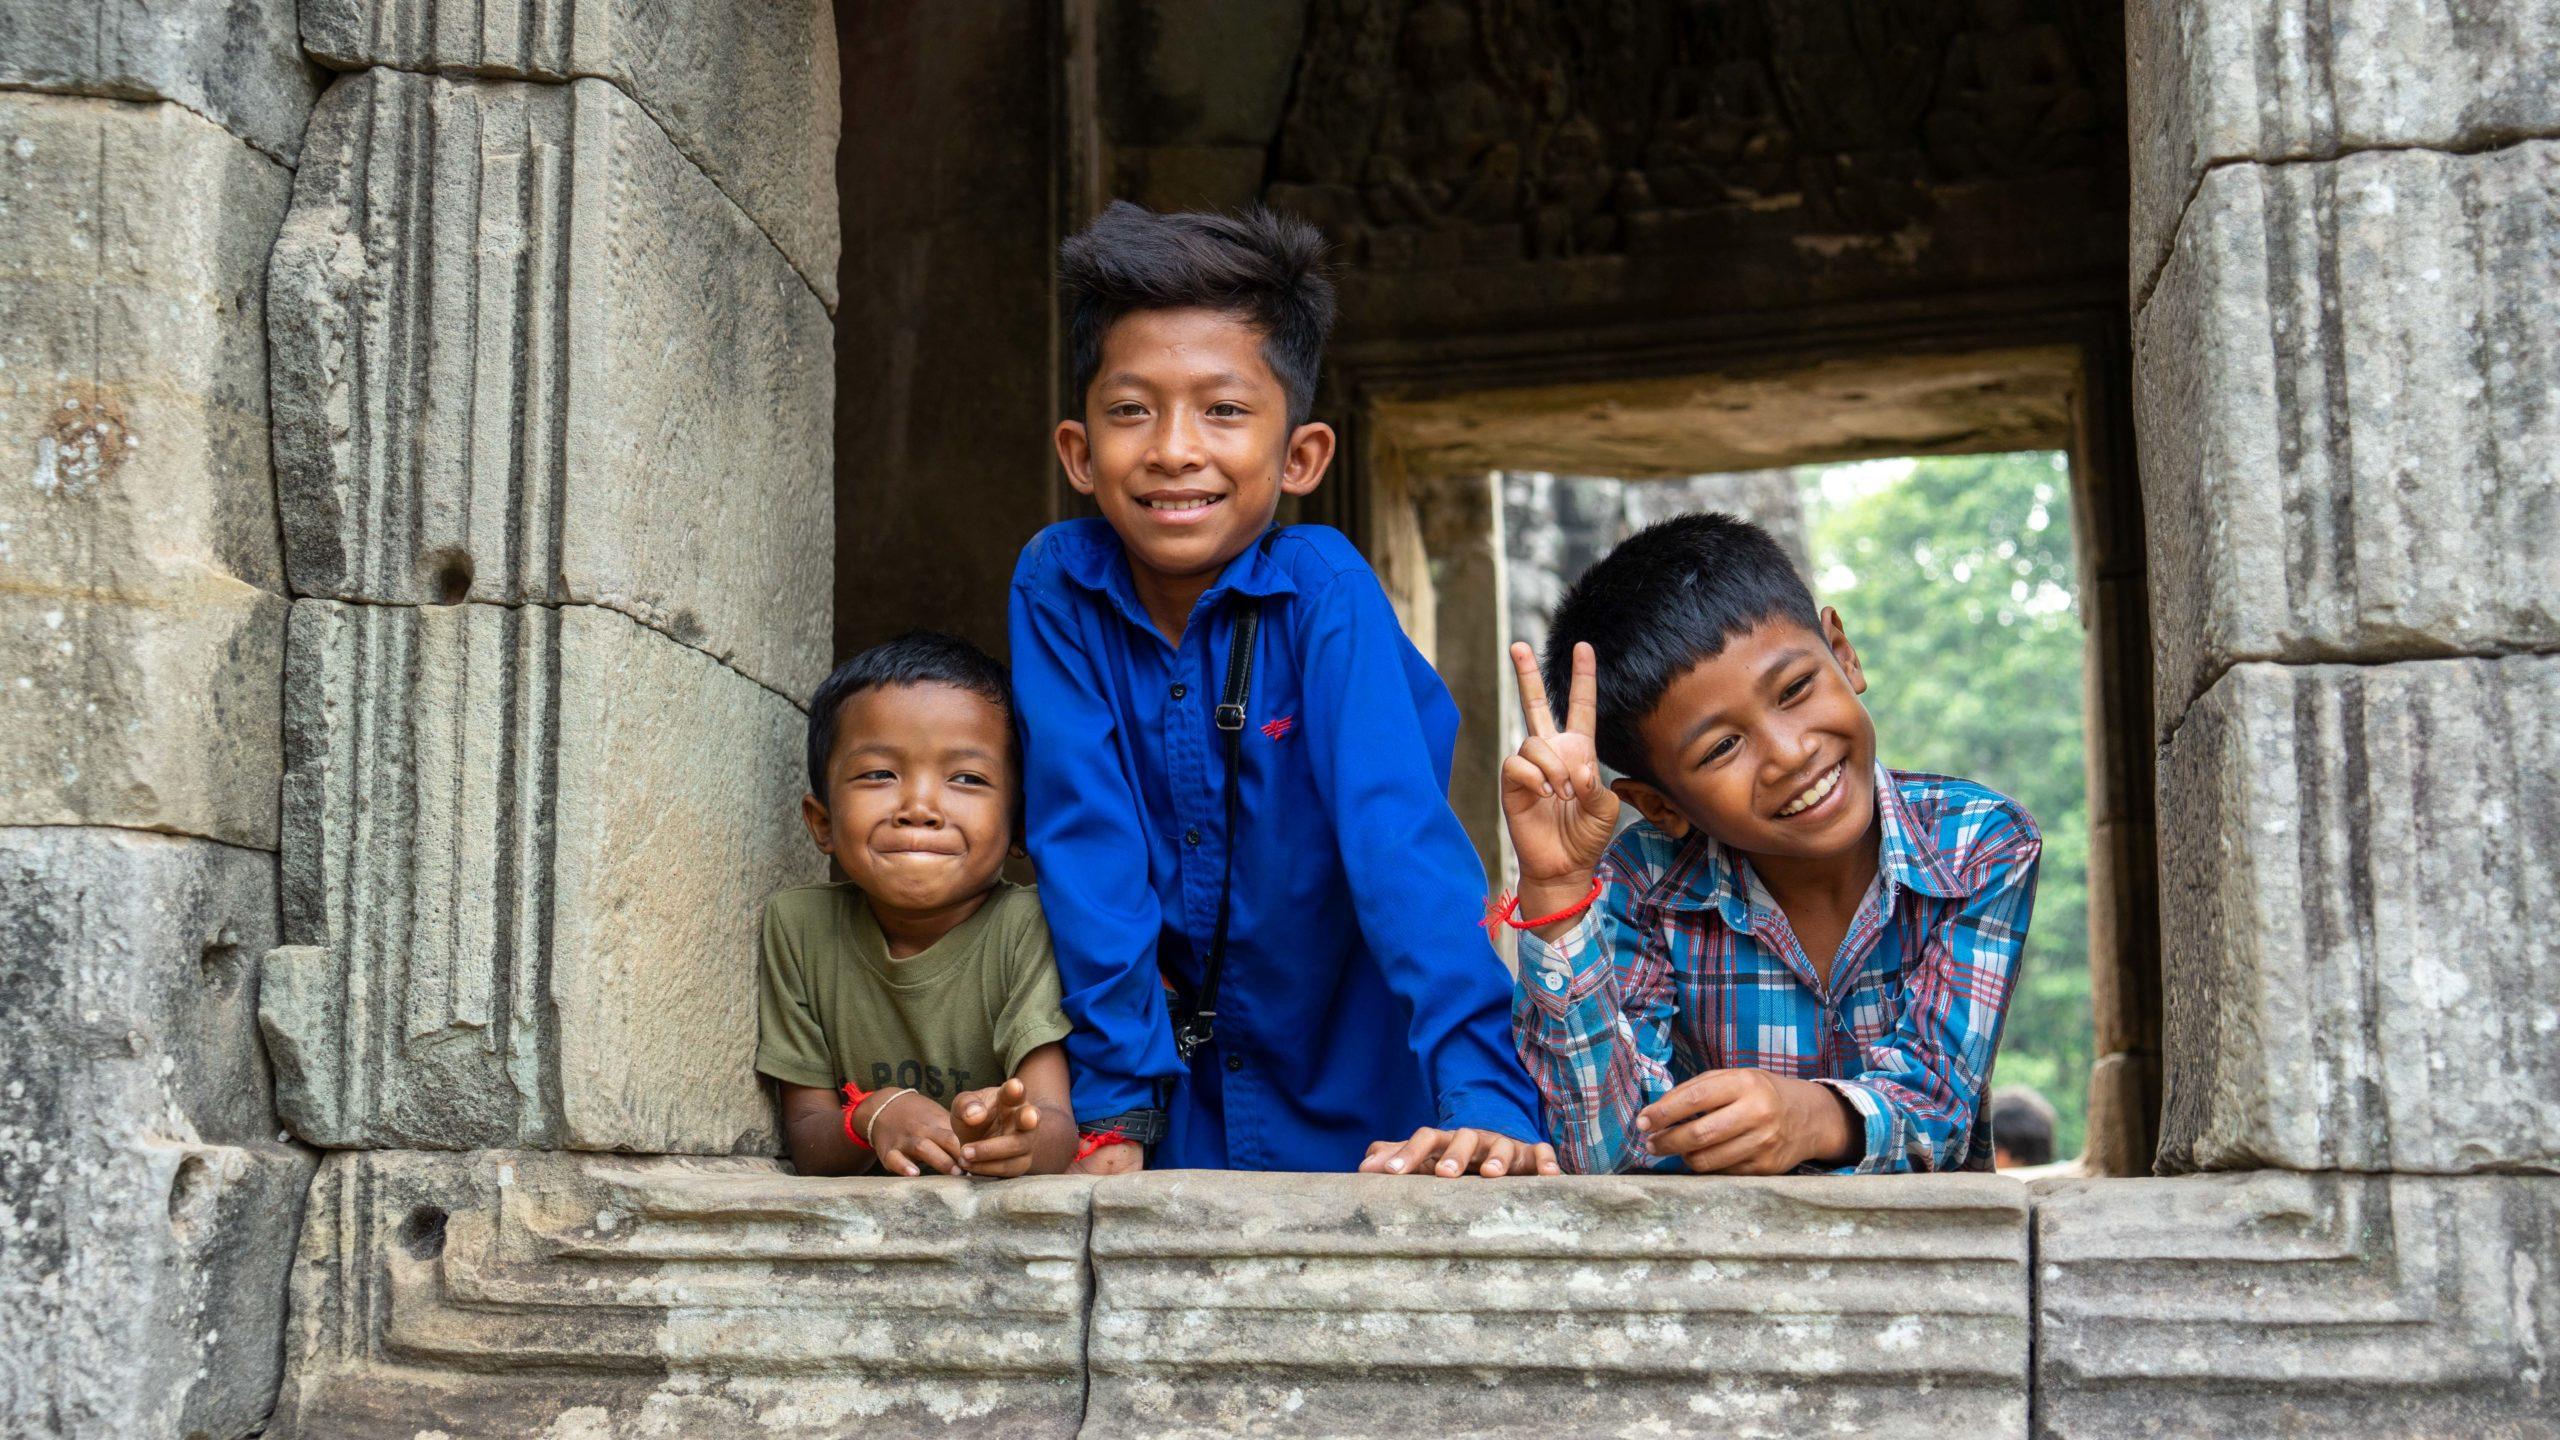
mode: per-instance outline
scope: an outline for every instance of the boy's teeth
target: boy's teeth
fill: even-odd
[[[1832,770],[1779,812],[1781,817],[1790,816],[1821,802],[1837,784],[1841,773],[1841,767],[1836,765]]]
[[[1150,500],[1143,502],[1150,508],[1169,511],[1176,511],[1203,508],[1216,502],[1214,497],[1206,498],[1171,500]]]

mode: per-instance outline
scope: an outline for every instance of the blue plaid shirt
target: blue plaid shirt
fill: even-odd
[[[1701,834],[1679,842],[1647,823],[1621,834],[1601,864],[1602,896],[1585,918],[1551,945],[1523,931],[1514,1008],[1515,1042],[1542,1095],[1566,1169],[1579,1173],[1679,1168],[1679,1156],[1649,1157],[1633,1143],[1636,1112],[1704,1070],[1749,1067],[1835,1087],[1864,1120],[1864,1155],[1843,1173],[1955,1170],[1964,1165],[2031,917],[2041,838],[2031,818],[2015,802],[1969,781],[1878,768],[1881,866],[1823,983],[1783,914],[1743,857]]]

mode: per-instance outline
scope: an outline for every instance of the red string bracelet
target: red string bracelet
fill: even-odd
[[[1099,1150],[1108,1146],[1134,1144],[1119,1127],[1083,1135],[1073,1158],[1074,1162],[1081,1162]]]
[[[855,1113],[873,1092],[864,1092],[854,1083],[848,1082],[841,1087],[848,1100],[842,1113],[842,1126],[847,1139],[860,1148],[867,1151],[873,1148],[856,1130],[854,1119]]]
[[[1527,919],[1516,918],[1519,897],[1516,892],[1507,893],[1489,909],[1486,919],[1479,923],[1488,930],[1498,921],[1507,924],[1516,930],[1531,930],[1579,916],[1597,900],[1603,891],[1604,882],[1596,873],[1591,890],[1574,904],[1544,916]]]

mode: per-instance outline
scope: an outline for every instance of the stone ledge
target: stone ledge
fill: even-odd
[[[2560,1419],[2560,1289],[2549,1278],[2560,1259],[2560,1178],[2367,1176],[2260,1172],[2188,1179],[2043,1182],[2036,1187],[2038,1435],[2100,1439],[2157,1435],[2549,1437]]]
[[[2028,1341],[2025,1188],[1989,1176],[1738,1180],[1632,1176],[1448,1185],[1382,1177],[1173,1173],[1109,1179],[1094,1189],[1090,1433],[1118,1436],[1642,1433],[1791,1436],[1891,1429],[1921,1412],[1951,1435],[1990,1436],[2025,1432]]]
[[[963,1181],[819,1180],[786,1176],[770,1161],[483,1152],[474,1154],[362,1153],[330,1157],[317,1180],[294,1284],[295,1313],[276,1440],[411,1440],[428,1424],[452,1440],[559,1433],[600,1440],[676,1435],[786,1437],[945,1435],[1067,1436],[1081,1420],[1089,1181],[1060,1177],[982,1186]]]

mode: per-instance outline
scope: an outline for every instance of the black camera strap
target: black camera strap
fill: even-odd
[[[1238,844],[1239,787],[1242,764],[1242,734],[1246,723],[1255,645],[1261,613],[1261,599],[1238,599],[1221,696],[1214,713],[1214,724],[1220,734],[1226,766],[1223,788],[1224,824],[1222,874],[1214,931],[1205,959],[1196,1003],[1175,1028],[1177,1054],[1186,1064],[1214,1038],[1218,993],[1228,939],[1235,854]],[[1258,547],[1267,558],[1279,530],[1266,531]]]

